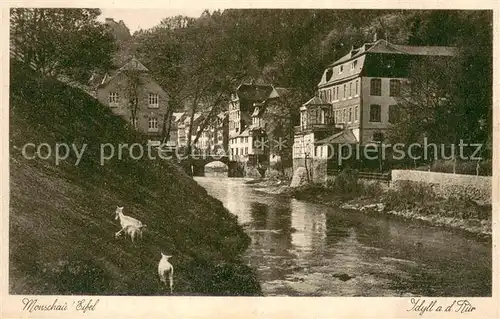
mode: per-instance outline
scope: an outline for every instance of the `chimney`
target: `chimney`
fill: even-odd
[[[374,33],[373,42],[375,42],[377,41],[377,32]]]

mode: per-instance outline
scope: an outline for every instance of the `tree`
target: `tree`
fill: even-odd
[[[133,70],[123,70],[126,78],[126,98],[128,102],[128,107],[130,111],[132,119],[132,123],[134,127],[137,125],[136,121],[138,110],[139,104],[139,100],[140,88],[142,83],[141,78],[141,71]]]
[[[94,69],[107,69],[111,67],[112,61],[112,55],[115,49],[114,39],[105,29],[104,25],[95,20],[101,14],[99,9],[13,8],[10,15],[11,49],[25,64],[46,75],[55,76],[63,74],[78,80],[87,80]]]
[[[462,139],[466,143],[488,143],[492,133],[492,13],[487,11],[427,11],[415,17],[409,38],[410,44],[452,46],[457,47],[456,55],[453,59],[447,58],[436,60],[429,59],[413,65],[410,71],[411,88],[413,92],[412,103],[408,98],[404,102],[402,122],[395,126],[393,138],[405,136],[408,141],[417,140],[423,136],[445,143],[457,144]]]

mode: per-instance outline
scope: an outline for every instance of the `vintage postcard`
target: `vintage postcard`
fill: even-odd
[[[493,2],[421,1],[412,4],[393,1],[376,3],[226,2],[49,2],[5,3],[2,12],[1,205],[2,209],[1,318],[202,318],[500,318],[498,287],[499,112],[498,67],[499,4]]]

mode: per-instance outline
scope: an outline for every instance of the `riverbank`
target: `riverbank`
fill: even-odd
[[[10,66],[10,168],[9,251],[9,292],[13,294],[34,295],[168,295],[171,291],[160,284],[156,271],[162,252],[172,256],[170,261],[175,269],[174,295],[239,296],[261,296],[261,289],[254,270],[241,259],[252,241],[234,217],[219,201],[212,197],[177,165],[152,153],[154,160],[146,157],[133,159],[126,155],[109,159],[105,164],[101,163],[100,145],[145,145],[147,137],[134,130],[122,119],[84,92],[43,76],[14,63]],[[114,213],[117,206],[124,206],[124,213],[140,220],[146,225],[143,238],[135,245],[124,238],[115,238],[114,234],[121,229]],[[22,149],[30,144],[44,146],[68,146],[59,163],[54,153],[37,158],[36,147],[28,147],[24,155]],[[73,148],[82,153],[81,157],[68,150]]]
[[[305,185],[297,187],[290,187],[278,181],[261,179],[252,181],[247,183],[258,192],[288,196],[301,200],[349,210],[357,211],[369,214],[384,214],[393,217],[422,222],[435,227],[442,227],[464,231],[477,237],[482,240],[491,240],[492,232],[492,205],[481,205],[474,202],[462,199],[447,199],[435,196],[426,185],[411,183],[405,183],[397,189],[385,188],[376,183],[366,184],[355,182],[355,186],[348,191],[339,191],[332,185]]]

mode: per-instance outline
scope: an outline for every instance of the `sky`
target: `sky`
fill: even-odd
[[[101,8],[102,15],[97,19],[102,22],[106,18],[112,18],[117,22],[122,19],[130,30],[131,34],[140,29],[147,29],[159,24],[162,19],[169,16],[184,15],[194,17],[199,17],[204,10],[201,8],[190,7],[192,8],[172,9],[158,8],[146,8],[138,9],[126,8],[122,9],[114,8]]]

